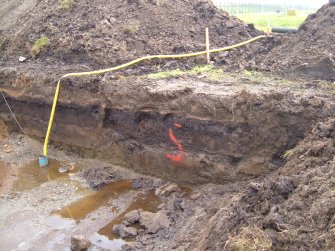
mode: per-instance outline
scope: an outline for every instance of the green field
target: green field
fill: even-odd
[[[236,15],[237,17],[247,23],[253,23],[257,29],[258,29],[266,31],[267,30],[268,22],[270,22],[270,26],[273,27],[278,27],[297,28],[304,22],[308,15],[308,13],[300,13],[299,15],[295,16],[289,16],[282,14],[246,14]]]

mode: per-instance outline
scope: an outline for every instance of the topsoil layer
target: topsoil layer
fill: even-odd
[[[93,1],[61,1],[57,0],[45,1],[34,1],[30,0],[20,1],[15,0],[3,3],[0,8],[0,64],[7,65],[17,62],[20,56],[28,57],[32,61],[31,50],[36,40],[45,35],[49,38],[49,44],[42,50],[35,60],[45,64],[51,64],[57,62],[61,65],[83,65],[95,68],[116,65],[145,55],[164,54],[175,54],[205,50],[205,27],[209,28],[210,32],[211,48],[222,47],[246,40],[258,34],[256,30],[237,19],[218,9],[208,0],[135,0],[113,1],[101,0]],[[65,8],[61,2],[74,2]]]
[[[324,6],[315,14],[310,15],[305,22],[301,25],[297,34],[295,35],[284,36],[280,42],[281,44],[273,49],[270,53],[266,55],[265,63],[271,71],[283,73],[297,76],[310,77],[318,79],[335,80],[335,55],[334,57],[335,46],[334,42],[335,36],[335,5],[328,4]]]

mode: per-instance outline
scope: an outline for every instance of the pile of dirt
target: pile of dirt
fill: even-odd
[[[30,0],[21,1],[16,0],[4,3],[0,8],[0,63],[7,66],[18,62],[20,55],[28,58],[27,64],[32,61],[47,64],[57,63],[61,65],[83,65],[94,68],[105,67],[119,64],[144,55],[186,53],[205,49],[205,28],[208,27],[210,31],[211,47],[222,47],[240,42],[258,35],[258,31],[239,20],[216,8],[210,0],[129,0],[117,1],[99,0],[95,1],[53,0],[34,1]]]
[[[305,22],[301,25],[297,34],[295,35],[284,36],[281,40],[281,44],[273,49],[265,58],[265,63],[271,71],[297,76],[307,77],[335,81],[335,57],[334,53],[335,49],[334,39],[335,29],[335,5],[327,4],[322,7],[318,12],[309,16]]]

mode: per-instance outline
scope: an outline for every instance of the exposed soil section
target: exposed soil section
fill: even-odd
[[[64,81],[56,115],[51,140],[73,147],[86,156],[92,156],[148,174],[189,183],[223,182],[235,180],[250,176],[257,176],[280,167],[285,162],[280,156],[287,150],[292,148],[304,137],[305,133],[315,121],[332,115],[333,109],[331,86],[326,86],[318,92],[300,84],[295,85],[297,89],[285,87],[285,82],[280,81],[258,86],[251,83],[228,82],[212,83],[196,79],[174,80],[152,80],[134,77],[117,80],[111,80],[108,75],[103,78],[92,78],[79,80]],[[15,86],[19,70],[7,74],[6,69],[2,72],[8,82],[3,83],[8,101],[16,112],[19,120],[29,134],[40,137],[44,137],[49,117],[52,87],[44,83],[42,78],[27,80],[20,92],[16,91],[23,85]],[[1,116],[9,127],[15,129],[16,125],[9,113],[5,103],[1,99],[0,106],[3,112]],[[183,147],[183,161],[176,162],[167,157],[171,154],[176,157],[180,153],[177,146],[171,138],[171,132]]]
[[[265,56],[265,64],[268,65],[269,69],[274,72],[279,72],[293,76],[308,77],[316,79],[335,80],[335,58],[334,54],[335,48],[334,41],[335,23],[334,19],[335,11],[335,6],[328,4],[319,9],[316,14],[311,14],[304,23],[300,26],[297,34],[287,36],[283,36],[279,46],[275,47],[269,54]]]
[[[56,250],[71,246],[71,234],[82,235],[95,249],[136,250],[223,250],[234,250],[243,246],[248,250],[252,247],[277,250],[293,249],[330,250],[334,248],[333,172],[334,166],[334,103],[333,84],[290,83],[274,80],[257,85],[253,79],[237,80],[214,82],[186,77],[185,78],[152,81],[139,78],[130,78],[109,82],[108,78],[102,79],[101,94],[90,94],[83,87],[86,83],[72,80],[70,85],[64,85],[57,114],[53,140],[69,151],[72,156],[78,153],[116,162],[138,171],[182,183],[195,184],[186,192],[177,185],[127,172],[106,163],[88,162],[80,176],[86,178],[86,184],[99,190],[88,191],[79,186],[72,173],[63,179],[49,180],[40,185],[1,198],[5,222],[4,229],[13,229],[0,232],[7,247],[17,247],[22,242],[40,249],[51,247]],[[50,101],[46,101],[44,97],[50,96],[51,88],[39,89],[40,82],[26,82],[25,88],[3,86],[5,94],[18,119],[29,134],[42,137],[50,110]],[[15,134],[5,138],[5,142],[13,152],[1,152],[1,159],[17,168],[19,164],[37,158],[42,146]],[[166,153],[178,154],[177,147],[168,135],[170,127],[185,149],[184,161],[176,164],[166,157]],[[79,163],[51,145],[50,154],[63,163]],[[2,100],[1,105],[1,115],[9,129],[18,130]],[[6,208],[14,208],[12,213],[19,212],[27,203],[32,206],[19,215],[25,219],[19,226],[12,221],[12,216]],[[28,241],[24,234],[9,238],[19,227],[27,229],[30,221],[35,222],[29,233],[35,239]],[[143,201],[154,202],[156,210],[138,207]],[[31,210],[36,206],[42,213],[36,217]],[[140,217],[132,221],[129,215],[132,211]],[[13,76],[7,74],[7,79],[12,82]],[[31,156],[22,153],[31,150]],[[81,134],[83,129],[90,132]],[[58,163],[55,170],[63,165]],[[73,90],[82,90],[78,94]]]

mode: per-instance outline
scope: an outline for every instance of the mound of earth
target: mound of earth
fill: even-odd
[[[128,0],[118,1],[98,0],[94,1],[58,0],[42,0],[38,1],[28,0],[21,1],[15,0],[2,3],[0,10],[0,64],[7,65],[17,63],[20,56],[45,64],[59,63],[59,65],[83,65],[95,68],[106,67],[119,64],[145,55],[182,53],[205,50],[205,29],[207,26],[210,30],[211,47],[221,47],[233,44],[249,39],[258,34],[256,30],[237,19],[218,9],[208,0]],[[42,37],[49,43],[41,49],[32,49],[36,41]]]
[[[297,34],[284,37],[280,45],[275,48],[266,56],[265,63],[269,66],[271,71],[284,73],[294,76],[310,77],[318,79],[331,80],[331,81],[335,80],[335,57],[334,53],[335,49],[334,37],[335,31],[335,5],[329,4],[325,5],[315,14],[310,15],[304,23],[300,26]]]

